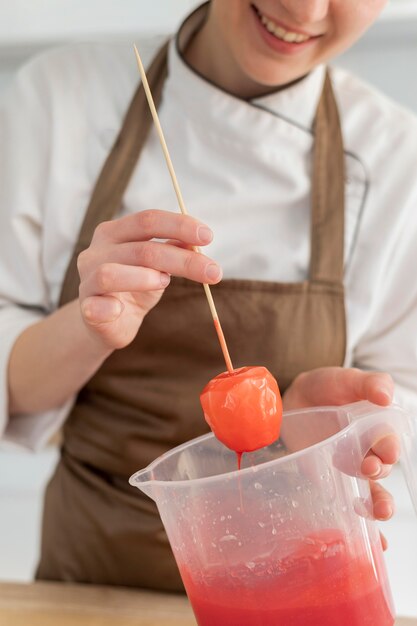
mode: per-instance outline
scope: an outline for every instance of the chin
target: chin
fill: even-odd
[[[295,68],[289,67],[290,63],[270,63],[271,67],[267,67],[265,63],[262,64],[262,69],[260,69],[260,65],[257,65],[252,62],[243,67],[242,70],[247,77],[254,83],[264,88],[271,89],[275,87],[279,87],[293,82],[303,77],[311,71],[311,67]]]

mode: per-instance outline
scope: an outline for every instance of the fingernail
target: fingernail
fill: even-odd
[[[160,281],[163,288],[167,287],[169,284],[171,280],[170,274],[162,273],[160,275]]]
[[[382,465],[378,465],[377,469],[371,474],[369,474],[369,477],[374,479],[379,477],[378,476],[381,474],[382,470]]]
[[[389,505],[388,507],[387,505],[386,512],[385,519],[390,519],[393,515],[393,508]]]
[[[206,275],[209,280],[218,280],[222,275],[222,271],[220,267],[215,264],[211,264],[207,266],[206,271]]]
[[[205,226],[200,226],[198,229],[197,234],[200,241],[204,243],[209,243],[212,241],[213,237],[213,233],[210,228],[209,228]]]
[[[93,319],[93,315],[92,311],[88,305],[83,304],[81,308],[83,316],[87,321],[91,321]]]
[[[382,386],[380,387],[379,388],[379,393],[385,398],[388,403],[391,403],[392,399],[392,391],[388,387]]]

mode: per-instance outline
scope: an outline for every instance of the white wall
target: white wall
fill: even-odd
[[[413,0],[415,9],[406,17],[399,19],[389,19],[381,20],[350,50],[337,60],[338,64],[344,66],[374,85],[396,100],[411,109],[417,114],[417,15],[417,0]]]
[[[194,6],[199,4],[198,0],[0,0],[0,41],[5,44],[29,41],[60,40],[65,38],[99,36],[106,34],[130,33],[148,31],[165,31],[175,27],[182,16]]]
[[[137,40],[138,34],[172,32],[191,9],[201,3],[197,0],[0,0],[0,88],[6,84],[14,70],[31,55],[47,47],[70,41],[95,41],[111,39]]]

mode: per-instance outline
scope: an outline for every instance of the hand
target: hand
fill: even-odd
[[[221,268],[207,257],[192,250],[191,246],[204,246],[212,241],[212,231],[199,221],[189,216],[158,210],[148,210],[100,224],[96,229],[90,247],[78,256],[78,267],[81,280],[79,294],[82,315],[87,328],[104,347],[111,350],[125,347],[134,339],[146,314],[157,304],[170,281],[171,274],[203,283],[215,284],[221,280]],[[154,241],[155,238],[169,240],[164,242]]]
[[[392,402],[394,387],[393,380],[389,374],[376,372],[365,372],[354,368],[327,367],[316,369],[299,375],[285,392],[283,398],[284,411],[322,405],[342,405],[362,400],[366,400],[381,406],[387,406]],[[389,435],[376,442],[364,460],[361,468],[362,474],[370,479],[370,485],[373,502],[373,510],[375,518],[379,520],[388,520],[394,512],[394,502],[392,496],[380,485],[374,480],[386,477],[390,472],[393,464],[398,461],[400,454],[400,444],[397,437],[393,435]],[[386,549],[386,540],[382,537],[383,545]]]

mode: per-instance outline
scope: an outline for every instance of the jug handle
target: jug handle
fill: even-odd
[[[348,424],[345,430],[347,439],[344,443],[349,445],[352,456],[360,455],[356,460],[356,469],[361,467],[362,460],[376,442],[383,437],[389,434],[397,434],[401,444],[401,451],[400,464],[414,509],[417,515],[417,420],[396,403],[386,407],[377,406],[367,401],[360,401],[343,407]],[[357,477],[363,477],[358,469],[357,469]]]

